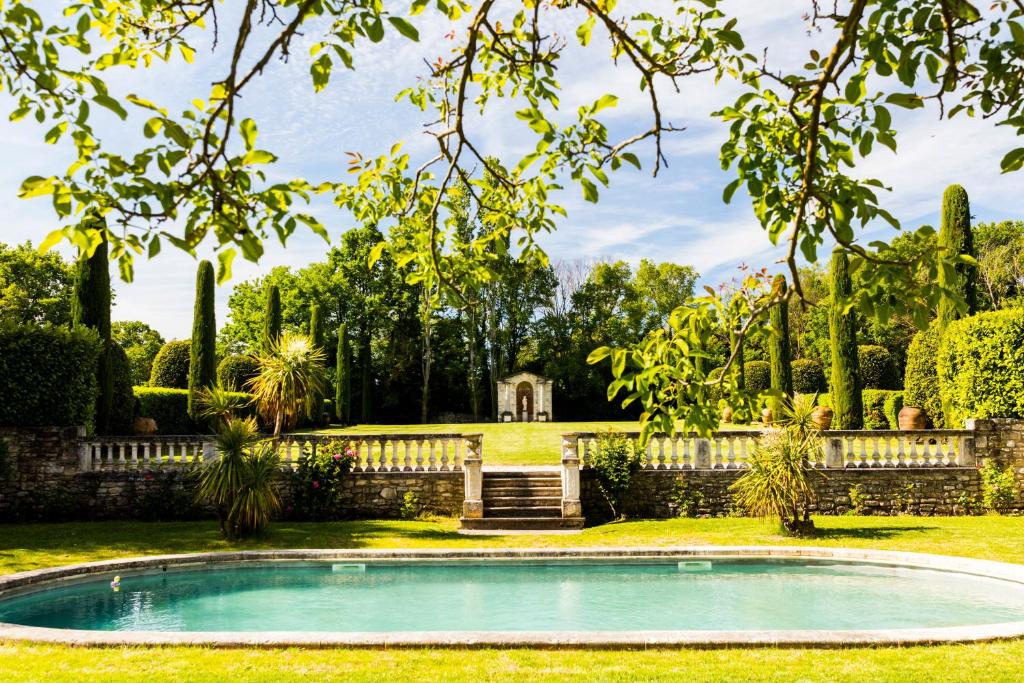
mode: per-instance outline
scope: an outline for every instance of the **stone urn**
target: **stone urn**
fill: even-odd
[[[774,416],[772,411],[770,407],[765,407],[761,413],[762,421],[763,425],[770,425],[774,420]]]
[[[814,424],[822,431],[830,429],[833,421],[834,413],[833,409],[827,406],[816,406],[812,412],[811,419]]]
[[[904,406],[900,411],[898,415],[898,423],[899,429],[904,431],[915,430],[922,430],[926,428],[927,416],[925,412],[922,408],[913,406]]]
[[[731,423],[733,419],[733,409],[729,406],[725,406],[722,411],[721,420],[726,423]]]

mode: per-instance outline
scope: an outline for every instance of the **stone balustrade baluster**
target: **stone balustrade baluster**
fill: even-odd
[[[666,469],[665,444],[666,437],[658,437],[658,447],[657,464],[656,469],[661,470]]]
[[[428,466],[427,471],[437,471],[436,442],[436,438],[428,438],[429,451],[428,449]]]
[[[684,437],[677,435],[670,440],[670,451],[669,468],[675,470],[680,468],[678,449],[679,444]]]
[[[415,471],[423,471],[424,469],[423,445],[424,441],[422,438],[418,438],[416,443],[417,445],[416,464]]]
[[[871,443],[871,466],[877,467],[881,465],[881,454],[879,448],[879,437],[875,436],[868,437]]]
[[[403,471],[412,471],[411,450],[411,444],[410,440],[406,439],[403,442],[404,450],[403,467]]]
[[[449,471],[448,462],[448,438],[441,438],[441,451],[440,464],[439,471]]]

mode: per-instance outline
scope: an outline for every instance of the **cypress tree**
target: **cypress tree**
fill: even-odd
[[[831,373],[831,399],[834,412],[834,423],[837,429],[861,429],[863,425],[863,408],[859,375],[858,349],[857,345],[855,319],[852,311],[844,312],[844,306],[852,294],[852,284],[849,272],[847,256],[840,247],[833,251],[830,271],[831,287],[831,307],[829,313],[829,325],[832,362]]]
[[[769,315],[771,325],[775,333],[770,337],[769,344],[771,388],[779,392],[791,400],[793,396],[793,387],[788,318],[788,299],[783,299],[771,307]],[[775,419],[780,419],[786,402],[782,399],[773,399],[770,404]],[[781,274],[776,276],[773,288],[777,290],[783,297],[787,291],[787,285],[785,277]]]
[[[974,256],[973,236],[970,219],[969,199],[965,189],[957,184],[948,186],[943,194],[941,224],[938,242],[947,256],[960,254]],[[940,268],[938,275],[938,282],[941,287],[958,293],[967,305],[966,315],[971,315],[977,312],[977,268],[967,264],[958,264],[952,273]],[[939,303],[937,320],[940,329],[944,329],[948,323],[961,317],[952,300],[944,295]]]
[[[112,351],[111,328],[111,293],[107,242],[104,223],[100,222],[97,226],[102,232],[100,242],[91,256],[79,258],[74,273],[74,294],[72,302],[72,315],[73,325],[91,328],[98,333],[102,343],[102,347],[97,363],[97,391],[94,427],[97,434],[109,432],[113,402]]]
[[[324,345],[320,308],[319,304],[313,303],[311,307],[309,326],[309,335],[314,348],[323,349]],[[319,424],[324,411],[324,401],[322,396],[317,396],[310,406],[308,418],[315,424]]]
[[[336,359],[335,415],[342,424],[350,424],[351,416],[351,379],[350,346],[347,330],[347,326],[343,323],[339,326]]]
[[[210,261],[203,260],[199,263],[197,271],[188,384],[188,411],[193,420],[198,420],[200,410],[199,399],[201,391],[216,384],[216,332],[215,309],[214,270]]]
[[[264,353],[269,353],[273,346],[279,339],[281,334],[282,322],[280,292],[277,285],[269,285],[267,289],[265,309],[264,327],[262,341],[262,349]]]

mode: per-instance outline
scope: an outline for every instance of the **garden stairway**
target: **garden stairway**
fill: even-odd
[[[563,517],[561,504],[562,496],[561,474],[557,471],[529,470],[509,471],[484,471],[482,480],[483,518],[462,518],[462,529],[481,531],[510,531],[565,530],[582,529],[584,522],[583,517]]]

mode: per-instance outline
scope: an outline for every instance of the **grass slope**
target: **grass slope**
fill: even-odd
[[[390,650],[213,650],[201,648],[131,648],[81,649],[55,646],[0,643],[0,680],[14,681],[259,681],[340,680],[349,681],[544,681],[567,680],[622,681],[933,681],[1020,681],[1024,641],[980,645],[846,650],[737,650],[711,651],[663,649],[642,651],[514,650],[469,651],[432,649]],[[238,545],[245,548],[309,548],[599,546],[790,543],[932,552],[1024,563],[1024,518],[825,517],[816,519],[822,534],[812,541],[794,541],[777,536],[770,526],[748,519],[640,521],[604,525],[573,536],[525,536],[461,537],[453,520],[414,522],[377,521],[312,524],[275,524],[265,536]],[[101,523],[0,525],[0,573],[73,562],[152,553],[229,549],[211,522],[186,523]]]

